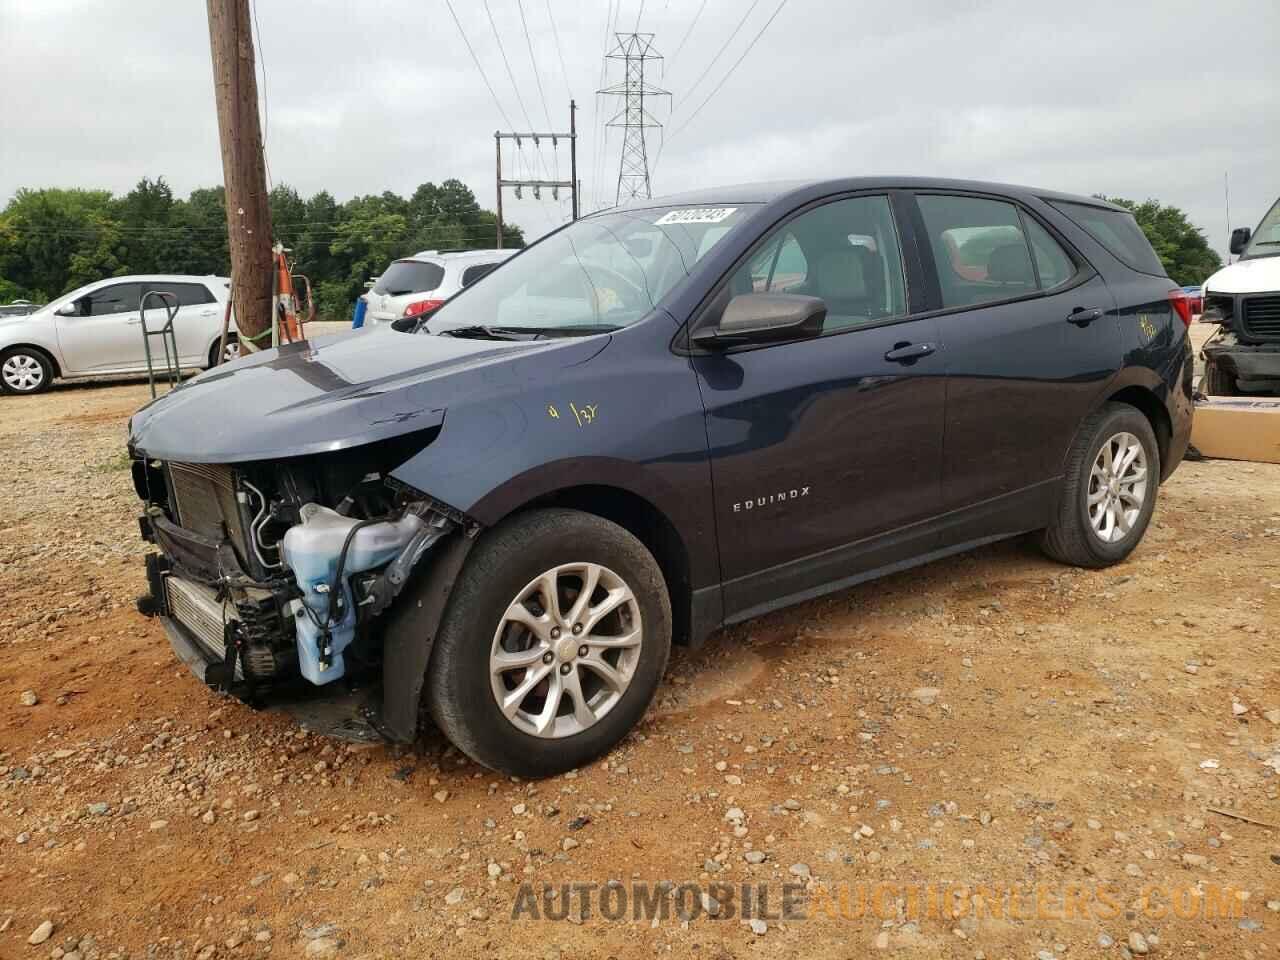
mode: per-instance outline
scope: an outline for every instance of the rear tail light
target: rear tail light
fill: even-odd
[[[1188,329],[1192,321],[1192,307],[1189,295],[1182,289],[1176,288],[1169,291],[1168,298],[1172,307],[1184,324]]]
[[[444,299],[426,299],[408,304],[403,312],[402,317],[408,317],[415,316],[435,310],[444,303]]]

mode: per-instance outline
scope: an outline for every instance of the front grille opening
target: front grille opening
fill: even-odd
[[[1249,337],[1260,340],[1273,340],[1280,341],[1280,295],[1245,297],[1242,304],[1243,333]]]

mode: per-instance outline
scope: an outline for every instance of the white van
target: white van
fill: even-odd
[[[1211,395],[1280,395],[1280,202],[1278,198],[1254,231],[1246,227],[1233,230],[1230,245],[1231,253],[1239,255],[1239,260],[1214,273],[1205,283],[1202,322],[1221,324],[1221,330],[1204,347],[1205,362],[1204,392]]]

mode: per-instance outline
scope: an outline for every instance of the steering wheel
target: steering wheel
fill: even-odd
[[[593,295],[598,291],[597,276],[602,275],[614,282],[613,290],[617,293],[621,307],[634,310],[647,310],[653,305],[646,291],[620,272],[600,265],[585,266],[584,284]],[[607,312],[608,307],[597,299],[596,301],[602,313]]]

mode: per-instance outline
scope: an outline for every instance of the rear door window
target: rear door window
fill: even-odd
[[[1018,208],[1011,203],[983,198],[945,195],[918,195],[917,201],[933,253],[944,308],[966,307],[988,302],[1012,299],[1038,292],[1039,287]]]
[[[1075,263],[1058,242],[1049,234],[1047,230],[1031,217],[1024,217],[1023,220],[1034,257],[1041,288],[1047,290],[1054,288],[1066,282],[1074,276],[1077,270]]]
[[[1115,210],[1086,204],[1061,201],[1048,201],[1051,205],[1068,217],[1124,264],[1140,272],[1161,277],[1168,276],[1165,268],[1131,213],[1124,210]]]
[[[170,283],[154,282],[146,285],[148,290],[171,293],[175,295],[179,307],[207,304],[216,302],[215,297],[203,284],[193,283]],[[159,298],[153,297],[148,302],[148,309],[161,309],[161,303]]]
[[[444,268],[434,263],[410,260],[394,261],[381,276],[372,289],[374,293],[394,296],[435,290],[444,279]]]

